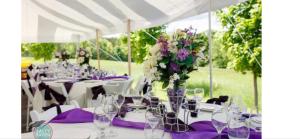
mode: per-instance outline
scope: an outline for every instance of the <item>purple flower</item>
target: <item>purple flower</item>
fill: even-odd
[[[172,62],[171,61],[170,66],[172,71],[177,72],[180,70],[179,67],[176,63]]]
[[[185,40],[184,42],[184,46],[190,46],[191,45],[191,41],[189,40]]]
[[[187,34],[188,36],[192,36],[194,34],[192,32],[188,32]]]
[[[160,47],[160,51],[162,55],[163,56],[164,56],[168,55],[169,51],[168,53],[168,43],[166,39],[162,36],[158,39],[157,43],[158,43]]]
[[[167,56],[169,52],[168,51],[168,47],[166,46],[161,46],[161,47],[160,51],[162,56]]]
[[[181,61],[185,60],[188,56],[189,54],[189,52],[184,48],[182,49],[180,49],[177,54],[177,59],[179,59]]]

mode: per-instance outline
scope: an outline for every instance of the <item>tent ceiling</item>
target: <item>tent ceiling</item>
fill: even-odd
[[[82,40],[90,39],[95,37],[95,30],[99,29],[103,35],[109,35],[119,33],[126,32],[126,24],[129,18],[131,21],[131,29],[134,30],[150,27],[167,23],[203,13],[209,11],[209,0],[22,0],[22,42],[68,42]],[[212,10],[220,9],[239,2],[242,0],[211,0],[211,6]]]

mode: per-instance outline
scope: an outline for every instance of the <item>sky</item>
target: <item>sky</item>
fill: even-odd
[[[209,29],[208,17],[208,13],[204,13],[202,14],[184,19],[167,24],[166,32],[169,34],[173,33],[177,29],[182,29],[187,28],[191,26],[197,29],[197,33],[201,32],[206,31]],[[222,30],[222,26],[221,25],[218,21],[216,16],[213,12],[212,14],[211,22],[212,24],[212,30]],[[113,35],[112,35],[102,36],[106,38],[113,37],[118,37],[122,34],[115,34]]]

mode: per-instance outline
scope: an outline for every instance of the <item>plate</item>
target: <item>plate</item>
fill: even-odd
[[[145,108],[147,106],[145,104],[137,105],[133,103],[128,103],[128,105],[127,103],[128,107],[135,108]]]
[[[204,106],[200,107],[200,110],[203,111],[209,112],[213,112],[215,108],[211,106]]]

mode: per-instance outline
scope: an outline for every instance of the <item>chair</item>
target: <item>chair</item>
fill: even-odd
[[[66,88],[65,87],[62,83],[50,83],[52,84],[48,84],[50,88],[51,88],[55,91],[61,94],[66,97],[66,101],[65,104],[70,104],[70,100],[69,95],[67,92]],[[52,98],[54,98],[53,95]]]
[[[32,120],[32,122],[42,121],[40,120],[48,121],[55,117],[56,115],[57,117],[57,108],[55,107],[53,107],[43,112],[39,112],[35,110],[33,110],[30,112],[30,116]],[[60,105],[61,112],[63,112],[76,108],[80,108],[78,103],[75,101],[74,100],[70,101],[70,103],[72,105]]]
[[[142,76],[140,76],[137,83],[135,87],[131,92],[131,93],[136,94],[137,94],[142,91],[143,91],[143,88],[146,82],[146,77]]]
[[[21,82],[21,86],[25,93],[28,99],[27,104],[26,119],[26,131],[30,130],[29,129],[29,112],[32,107],[33,110],[33,100],[34,98],[32,93],[31,93],[27,84],[27,81],[23,80]]]
[[[124,94],[126,94],[126,95],[130,93],[130,89],[133,82],[134,81],[133,78],[129,78],[127,81],[127,83],[124,87]]]

